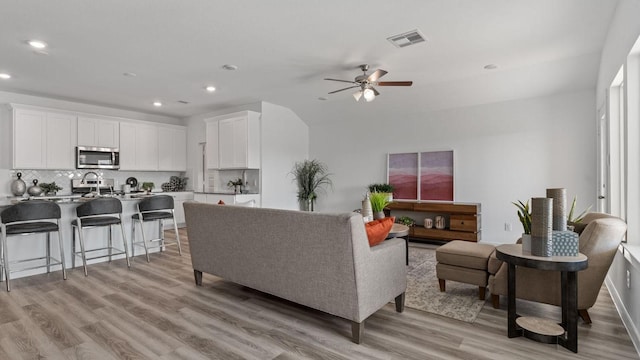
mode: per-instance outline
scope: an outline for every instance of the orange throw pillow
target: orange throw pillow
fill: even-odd
[[[225,205],[225,202],[223,200],[219,200],[218,205]]]
[[[375,220],[365,224],[365,228],[367,233],[368,239],[370,246],[374,246],[380,243],[385,240],[389,233],[395,221],[395,217],[384,217],[386,218]]]

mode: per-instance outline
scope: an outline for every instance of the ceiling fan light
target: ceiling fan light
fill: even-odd
[[[359,101],[362,96],[363,92],[361,91],[357,91],[357,92],[353,94],[353,98],[354,97],[356,101]]]
[[[364,90],[363,89],[363,93],[364,99],[368,102],[370,102],[375,99],[375,94],[372,89],[368,88]]]

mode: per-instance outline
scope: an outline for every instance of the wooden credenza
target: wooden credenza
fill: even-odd
[[[395,201],[386,207],[392,212],[412,212],[411,217],[416,220],[416,226],[411,227],[409,237],[411,238],[441,240],[447,241],[454,240],[463,240],[476,242],[481,239],[481,205],[477,203],[432,202]],[[435,229],[435,216],[438,215],[444,216],[446,225],[445,229]],[[423,221],[427,217],[434,218],[434,227],[430,229],[422,227]]]

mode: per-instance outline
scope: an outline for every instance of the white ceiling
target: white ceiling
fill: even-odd
[[[237,1],[197,0],[182,1],[174,0],[0,0],[0,71],[12,74],[12,80],[0,80],[0,90],[37,95],[177,117],[184,117],[222,108],[260,101],[267,101],[291,108],[303,118],[322,109],[371,105],[430,110],[537,96],[595,87],[601,50],[617,1],[589,0],[399,0],[395,1],[297,0],[241,0]],[[390,71],[382,80],[413,80],[413,87],[379,87],[381,95],[371,104],[355,103],[350,90],[327,96],[329,91],[345,87],[341,83],[322,80],[327,77],[351,80],[360,73],[356,66],[363,63]],[[417,28],[428,38],[428,42],[405,48],[393,47],[385,38]],[[48,42],[48,55],[35,54],[24,42],[35,38]],[[214,84],[218,89],[214,94],[205,93],[203,86]],[[223,70],[224,63],[238,65],[238,71]],[[150,104],[157,99],[165,104],[156,109]],[[498,64],[496,70],[484,70],[486,64]],[[122,76],[126,72],[136,73],[136,77]]]

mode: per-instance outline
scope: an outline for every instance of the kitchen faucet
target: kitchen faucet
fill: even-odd
[[[96,178],[96,180],[98,180],[95,185],[97,195],[100,195],[100,190],[99,185],[100,175],[93,171],[89,171],[84,174],[81,180],[81,184],[85,184],[85,180],[88,175],[93,174]],[[93,187],[93,185],[90,189],[90,193]]]

